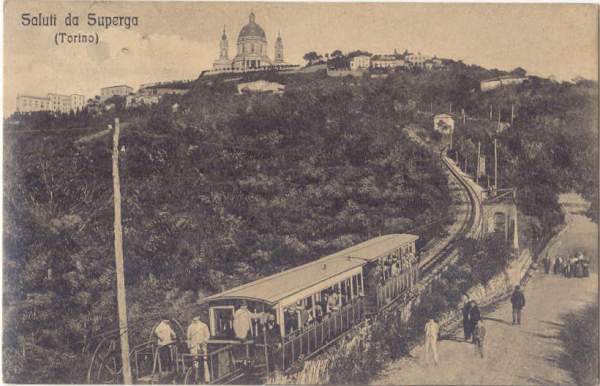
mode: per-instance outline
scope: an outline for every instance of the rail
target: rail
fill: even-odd
[[[434,269],[443,269],[444,264],[439,264],[443,262],[447,263],[455,257],[456,253],[457,244],[467,237],[480,238],[480,233],[482,217],[482,205],[480,197],[471,184],[458,168],[457,166],[452,165],[446,156],[446,149],[443,149],[440,153],[441,160],[455,180],[461,185],[469,200],[468,213],[465,220],[459,229],[440,252],[428,259],[423,260],[420,267],[423,279],[433,273]]]

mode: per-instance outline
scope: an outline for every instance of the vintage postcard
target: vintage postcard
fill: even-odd
[[[4,0],[2,381],[19,384],[249,384],[498,385],[598,385],[598,199],[599,171],[598,6],[593,4],[459,4],[449,3],[78,1]]]

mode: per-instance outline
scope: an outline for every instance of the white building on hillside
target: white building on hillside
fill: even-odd
[[[405,60],[413,66],[416,67],[421,67],[421,68],[425,67],[425,63],[433,58],[429,57],[431,56],[420,54],[422,53],[412,54],[413,53],[406,55]]]
[[[125,85],[119,85],[113,86],[105,87],[101,89],[101,101],[104,101],[114,96],[122,96],[124,97],[132,93],[133,93],[133,88],[129,86]]]
[[[371,68],[395,68],[404,66],[406,64],[404,60],[397,58],[393,55],[376,55],[371,58]]]
[[[17,95],[17,111],[23,113],[27,112],[44,111],[52,111],[52,103],[48,97],[43,97],[27,95]]]
[[[371,65],[371,57],[367,55],[359,55],[354,57],[353,57],[350,63],[350,66],[351,70],[369,69]]]
[[[454,130],[454,126],[455,122],[453,117],[448,114],[439,114],[434,116],[434,129],[439,132],[443,134],[451,134]]]
[[[50,93],[45,97],[26,95],[17,95],[17,111],[20,112],[48,111],[65,113],[82,111],[85,104],[85,96],[78,94],[66,95]]]

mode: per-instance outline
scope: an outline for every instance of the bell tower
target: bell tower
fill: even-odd
[[[222,35],[220,43],[220,55],[219,59],[224,60],[228,60],[228,42],[225,29],[225,26],[224,26]]]
[[[280,33],[278,33],[278,36],[275,43],[275,53],[274,64],[283,64],[284,62],[284,56],[283,49],[284,51],[282,40]]]

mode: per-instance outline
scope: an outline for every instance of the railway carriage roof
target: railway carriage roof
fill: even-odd
[[[388,253],[402,245],[415,241],[419,236],[404,234],[392,234],[374,238],[311,262],[243,285],[206,298],[205,301],[211,301],[233,299],[243,299],[264,302],[274,305],[286,298],[306,289],[339,276],[341,281],[356,270],[355,269]]]

